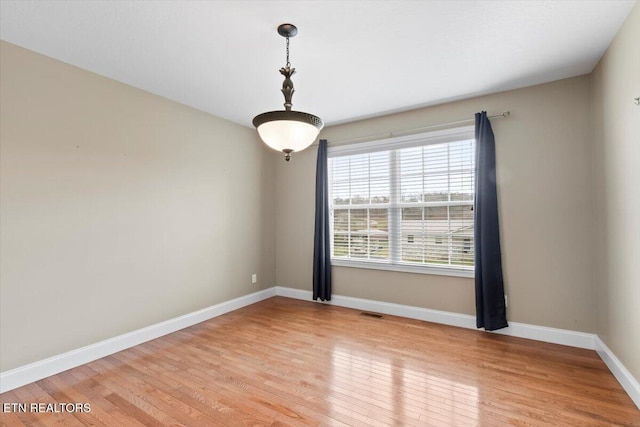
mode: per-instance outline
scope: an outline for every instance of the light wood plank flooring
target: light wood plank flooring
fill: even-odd
[[[389,316],[374,318],[361,315],[359,311],[276,297],[0,395],[1,402],[75,402],[91,404],[91,413],[62,414],[46,413],[0,413],[2,425],[137,426],[172,425],[199,426],[295,426],[299,425],[402,426],[494,426],[507,425],[564,426],[611,425],[640,426],[640,413],[595,352]]]

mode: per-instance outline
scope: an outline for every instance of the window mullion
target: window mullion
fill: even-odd
[[[389,258],[392,264],[396,264],[400,262],[402,257],[401,242],[402,238],[401,223],[400,194],[400,158],[398,150],[392,150],[389,157],[390,167],[389,173],[390,177],[390,188],[389,229]]]
[[[428,246],[428,240],[426,232],[425,209],[424,206],[421,210],[421,238],[422,242],[421,253],[421,257],[422,263],[425,263],[427,254]],[[422,147],[421,152],[422,157],[421,162],[422,175],[421,176],[421,186],[422,190],[420,199],[424,204],[425,200],[425,185],[426,163],[425,158],[426,156],[424,147]]]
[[[367,259],[371,259],[371,231],[370,224],[371,220],[370,215],[370,206],[367,209]],[[371,156],[369,153],[368,157],[367,172],[368,196],[367,204],[371,205]]]
[[[447,144],[447,188],[448,196],[447,198],[449,203],[447,206],[447,230],[448,252],[448,265],[451,265],[452,261],[453,249],[453,239],[451,227],[451,209],[450,205],[451,199],[451,167],[450,160],[451,162],[450,144]]]
[[[348,221],[347,228],[347,256],[351,258],[351,242],[352,238],[351,229],[351,217],[352,211],[349,207],[347,217]],[[353,159],[349,158],[349,163],[348,167],[349,175],[349,203],[350,207],[353,203],[352,194],[352,160]]]
[[[367,216],[367,259],[371,259],[371,236],[370,221],[371,223],[370,214],[370,208],[366,208]]]

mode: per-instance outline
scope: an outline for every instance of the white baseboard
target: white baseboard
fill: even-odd
[[[633,401],[640,410],[640,384],[632,375],[614,354],[599,337],[596,337],[596,351]]]
[[[331,301],[323,303],[344,307],[392,315],[471,329],[477,329],[475,316],[429,309],[418,307],[351,297],[336,295],[332,295]],[[510,327],[491,332],[501,334],[576,347],[595,350],[595,335],[593,334],[560,329],[513,322],[509,322]],[[276,286],[276,295],[305,300],[312,300],[312,292],[284,287]]]
[[[0,372],[0,394],[5,392],[134,346],[269,298],[277,295],[301,300],[312,301],[312,292],[287,287],[275,286],[156,324],[93,344],[4,372]],[[510,326],[501,330],[492,332],[507,335],[582,348],[596,350],[605,363],[635,403],[640,409],[640,386],[638,382],[597,335],[567,330],[525,324],[509,321]],[[345,296],[333,295],[331,301],[322,303],[360,310],[375,312],[471,329],[476,329],[475,316]]]
[[[475,317],[468,315],[441,311],[397,304],[338,295],[333,294],[330,301],[321,302],[321,303],[360,310],[368,311],[426,321],[449,325],[475,329]],[[308,291],[278,286],[276,286],[276,295],[303,300],[312,301],[312,292]]]
[[[509,327],[491,332],[494,333],[546,342],[591,350],[595,350],[595,340],[597,336],[594,334],[555,328],[526,324],[509,321]]]
[[[71,351],[0,373],[0,394],[8,391],[75,367],[157,338],[204,321],[272,297],[276,295],[276,289],[272,288],[260,291],[218,304],[162,322]]]

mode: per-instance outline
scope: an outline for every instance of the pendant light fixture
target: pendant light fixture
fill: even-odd
[[[278,27],[278,33],[286,39],[286,65],[279,70],[284,77],[284,81],[281,90],[285,99],[284,110],[266,112],[258,115],[253,120],[253,124],[256,128],[262,140],[270,147],[285,154],[285,161],[291,160],[291,153],[303,150],[313,143],[324,125],[323,120],[312,114],[292,110],[292,99],[294,88],[291,78],[295,73],[295,68],[292,68],[289,59],[289,39],[297,34],[297,27],[292,24],[283,24]]]

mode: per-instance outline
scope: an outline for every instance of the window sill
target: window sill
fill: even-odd
[[[380,262],[363,262],[351,260],[338,259],[332,258],[331,261],[332,266],[342,267],[370,269],[412,273],[421,274],[438,275],[458,277],[473,278],[475,277],[475,273],[473,269],[469,269],[450,267],[415,266],[411,265],[391,264]]]

